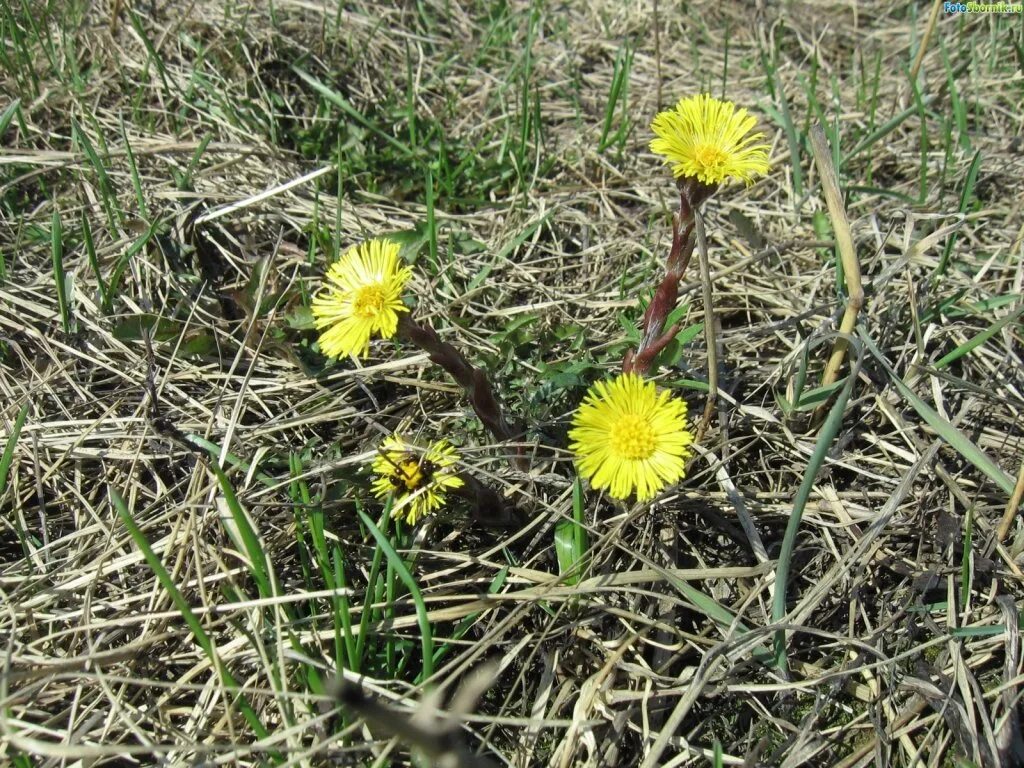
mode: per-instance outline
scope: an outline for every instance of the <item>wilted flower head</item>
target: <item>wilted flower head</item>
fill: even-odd
[[[635,491],[638,500],[648,500],[664,487],[681,479],[685,471],[685,459],[691,455],[687,447],[694,441],[687,427],[687,404],[667,391],[658,392],[654,383],[644,381],[638,374],[621,374],[610,382],[600,381],[593,385],[573,418],[573,428],[569,433],[571,451],[575,454],[578,470],[597,489],[608,489],[611,497],[623,499]]]
[[[755,175],[765,175],[769,169],[767,144],[757,143],[765,138],[762,133],[750,134],[757,121],[743,109],[736,110],[732,103],[720,101],[705,93],[680,100],[674,109],[661,112],[653,119],[652,128],[657,137],[650,142],[650,150],[664,156],[664,161],[672,166],[674,177],[693,177],[708,185],[716,185],[731,178],[751,183]]]
[[[317,328],[321,330],[320,347],[325,356],[336,357],[351,355],[367,356],[369,349],[369,341],[375,334],[388,339],[396,333],[399,312],[408,311],[401,301],[402,291],[412,272],[411,267],[400,267],[398,245],[385,239],[374,239],[351,248],[328,269],[325,287],[312,300],[312,310]]]
[[[404,441],[400,434],[396,433],[384,441],[372,463],[372,469],[378,476],[371,486],[375,495],[382,500],[393,494],[394,499],[391,514],[394,519],[404,518],[410,525],[443,506],[448,489],[463,487],[464,483],[452,469],[460,460],[454,448],[443,439],[425,449]]]

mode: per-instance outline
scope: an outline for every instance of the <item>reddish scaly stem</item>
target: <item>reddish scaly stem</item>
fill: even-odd
[[[484,371],[475,367],[452,345],[442,340],[432,328],[419,324],[406,314],[401,314],[398,323],[398,334],[425,351],[433,362],[445,370],[464,390],[477,416],[498,441],[514,441],[522,436],[523,430],[510,424],[506,419]],[[521,448],[517,448],[517,454],[512,463],[518,468],[525,470],[527,465]]]
[[[643,337],[637,350],[627,352],[622,367],[623,372],[647,373],[659,352],[674,338],[679,329],[676,324],[665,330],[666,319],[678,304],[678,287],[687,267],[695,246],[695,217],[700,206],[717,188],[692,178],[683,178],[678,181],[680,200],[679,210],[673,217],[673,235],[671,249],[666,260],[665,275],[659,284],[643,317]]]

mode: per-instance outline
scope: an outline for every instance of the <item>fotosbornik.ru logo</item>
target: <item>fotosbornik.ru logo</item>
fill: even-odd
[[[998,2],[994,3],[972,2],[944,2],[943,6],[944,10],[947,14],[965,13],[1024,13],[1024,3]]]

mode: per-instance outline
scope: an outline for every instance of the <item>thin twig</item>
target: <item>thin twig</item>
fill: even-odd
[[[1018,510],[1024,497],[1024,462],[1022,462],[1018,474],[1014,488],[1006,507],[1004,513],[997,530],[997,538],[1000,542],[1004,540],[1008,534]]]
[[[662,102],[662,68],[660,42],[660,32],[659,28],[660,24],[658,8],[658,0],[653,0],[652,8],[654,49],[655,53],[656,75],[656,108],[660,109]]]
[[[717,397],[718,385],[718,365],[717,342],[713,304],[713,288],[711,280],[706,237],[702,217],[698,214],[695,218],[695,226],[704,312],[704,327],[707,351],[708,385],[708,394],[703,415],[695,437],[695,442],[700,442],[709,427]]]
[[[910,71],[910,82],[915,83],[931,38],[937,23],[939,12],[943,4],[943,0],[934,0],[926,29],[922,38],[921,43]]]

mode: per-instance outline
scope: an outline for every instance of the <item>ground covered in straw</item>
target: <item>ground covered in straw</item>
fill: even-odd
[[[1024,764],[1020,718],[1023,527],[1017,518],[999,535],[1024,456],[1022,133],[1024,42],[1020,14],[950,14],[931,2],[422,2],[395,7],[355,2],[15,2],[0,3],[0,628],[0,761],[19,766],[148,764],[572,766],[763,765],[1009,766]],[[570,416],[591,383],[619,369],[665,258],[675,197],[671,176],[647,147],[653,115],[702,89],[752,110],[771,143],[771,174],[752,185],[723,188],[703,209],[715,333],[708,335],[697,259],[683,283],[685,340],[661,359],[656,380],[686,399],[697,425],[706,406],[710,341],[720,390],[684,481],[647,503],[618,503],[577,483],[565,442]],[[378,341],[361,365],[320,356],[308,307],[329,262],[354,243],[380,234],[396,237],[415,272],[409,297],[415,314],[489,373],[510,413],[525,421],[528,472],[509,466],[512,446],[494,444],[452,381],[412,346]],[[368,471],[381,439],[397,427],[457,445],[464,470],[498,491],[513,513],[450,507],[412,529],[387,522]],[[836,386],[820,387],[848,296],[822,180],[810,138],[815,125],[825,128],[866,293]]]

